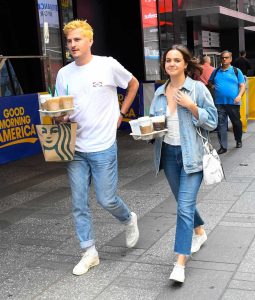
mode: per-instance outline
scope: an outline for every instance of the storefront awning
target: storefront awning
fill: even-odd
[[[211,7],[207,7],[192,9],[186,9],[186,17],[201,17],[201,25],[215,28],[228,29],[233,28],[253,26],[255,25],[255,17],[225,7],[219,6],[215,6]]]

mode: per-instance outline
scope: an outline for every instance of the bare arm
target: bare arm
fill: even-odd
[[[244,85],[246,84],[242,83],[239,85],[239,92],[237,96],[234,100],[235,105],[236,104],[240,102],[241,100],[241,98],[243,94],[245,91],[246,86]]]
[[[133,102],[137,92],[139,85],[139,83],[137,79],[133,76],[131,80],[129,81],[126,93],[121,109],[121,113],[125,115],[128,111]],[[118,121],[118,129],[122,121],[123,117],[121,114]]]

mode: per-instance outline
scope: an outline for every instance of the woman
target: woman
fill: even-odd
[[[150,109],[150,116],[162,115],[166,116],[168,133],[162,138],[156,138],[155,143],[155,158],[156,174],[162,168],[177,202],[177,220],[175,242],[174,250],[177,255],[177,260],[169,279],[179,282],[184,282],[185,278],[185,265],[187,257],[192,252],[197,252],[200,248],[207,238],[205,231],[203,227],[204,222],[196,209],[196,200],[203,176],[202,167],[203,148],[201,139],[196,132],[196,127],[200,127],[203,134],[206,136],[207,132],[215,129],[217,125],[217,111],[215,107],[210,93],[203,83],[191,79],[194,73],[201,72],[201,66],[191,58],[189,51],[183,45],[174,45],[163,54],[162,66],[169,78],[166,83],[158,88],[155,93]]]

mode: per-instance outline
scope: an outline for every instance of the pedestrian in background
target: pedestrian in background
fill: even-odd
[[[56,86],[59,95],[65,95],[68,88],[68,93],[74,96],[74,103],[76,108],[70,116],[59,117],[57,121],[66,121],[77,122],[78,127],[77,132],[74,160],[68,163],[68,173],[72,194],[73,213],[75,221],[76,231],[83,254],[82,258],[73,270],[73,274],[81,275],[87,272],[90,268],[99,264],[99,257],[95,245],[95,239],[89,202],[89,191],[92,179],[98,203],[126,226],[126,245],[131,248],[135,246],[139,237],[136,214],[130,210],[120,197],[116,195],[118,177],[117,170],[117,154],[116,131],[132,103],[137,92],[139,84],[136,78],[112,57],[105,57],[92,55],[91,49],[93,42],[93,28],[84,20],[74,20],[64,26],[64,32],[67,42],[67,46],[74,60],[73,62],[61,68],[57,75]],[[120,112],[118,103],[117,90],[118,86],[127,90],[125,98]]]
[[[210,93],[203,83],[190,79],[193,74],[199,72],[201,75],[201,68],[196,60],[192,60],[188,49],[181,45],[174,45],[163,54],[162,66],[168,77],[166,83],[158,88],[155,93],[150,109],[150,115],[155,116],[163,113],[166,116],[168,133],[163,137],[155,139],[155,160],[156,174],[162,168],[177,202],[177,218],[174,250],[177,255],[177,261],[170,275],[170,279],[179,282],[184,282],[185,278],[185,268],[186,258],[193,252],[197,252],[205,241],[207,240],[207,236],[203,227],[204,223],[196,208],[197,195],[203,178],[202,161],[204,152],[201,139],[197,133],[196,128],[200,127],[204,135],[209,131],[214,130],[217,125],[217,111],[215,107]]]
[[[209,56],[205,55],[202,59],[202,69],[203,67],[202,73],[199,78],[200,81],[203,82],[207,87],[209,79],[212,73],[215,68],[212,66],[211,65],[211,58]]]
[[[242,71],[243,75],[248,76],[248,71],[252,69],[251,65],[249,61],[246,57],[246,52],[247,51],[243,50],[241,51],[240,52],[240,56],[234,61],[233,66],[234,66],[238,68]]]
[[[242,124],[240,114],[240,110],[241,98],[245,90],[245,80],[243,75],[240,69],[231,67],[232,57],[232,53],[226,50],[220,54],[221,62],[221,67],[214,70],[209,80],[214,87],[215,97],[215,103],[217,108],[218,114],[218,126],[217,131],[220,148],[218,151],[218,155],[227,152],[228,146],[228,116],[232,122],[234,135],[236,142],[236,148],[242,148]]]
[[[191,78],[195,80],[199,80],[200,76],[201,76],[201,72],[202,68],[199,68],[195,70],[194,73],[190,74]],[[193,56],[191,59],[194,63],[201,66],[200,62],[200,58],[198,57]]]

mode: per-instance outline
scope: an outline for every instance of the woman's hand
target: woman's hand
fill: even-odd
[[[191,111],[191,112],[198,120],[198,111],[197,104],[192,101],[191,97],[179,90],[174,94],[173,98],[176,102],[179,105],[186,108]]]
[[[174,94],[173,98],[176,102],[178,104],[189,109],[189,107],[191,107],[194,103],[190,97],[186,94],[179,90]]]

